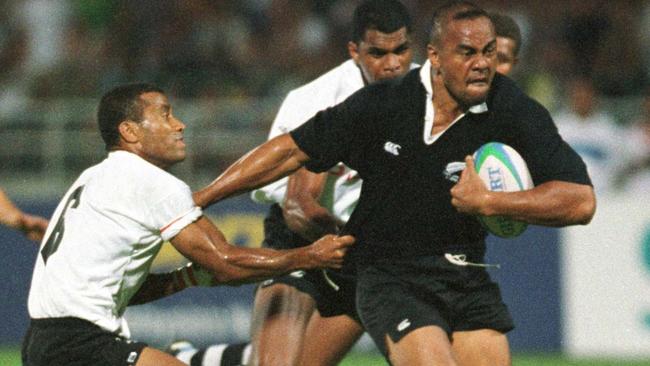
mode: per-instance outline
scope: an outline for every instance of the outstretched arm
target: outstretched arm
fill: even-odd
[[[5,193],[0,189],[0,222],[1,224],[23,232],[27,238],[37,241],[41,240],[47,228],[48,220],[42,217],[28,214],[17,208]]]
[[[168,273],[150,273],[138,291],[129,301],[129,305],[144,304],[168,296],[192,286],[213,286],[222,284],[233,285],[258,281],[300,269],[327,268],[340,268],[347,248],[355,242],[353,237],[328,235],[308,246],[289,250],[276,250],[264,248],[252,248],[240,247],[229,244],[219,230],[206,217],[202,217],[185,228],[171,240],[172,245],[192,263]]]
[[[343,263],[343,258],[347,249],[355,240],[350,236],[338,237],[333,235],[329,235],[308,246],[294,249],[281,251],[264,248],[252,248],[240,247],[229,244],[221,232],[206,218],[202,217],[196,222],[186,227],[175,237],[171,241],[179,252],[214,275],[216,283],[234,284],[248,282],[252,282],[279,275],[299,269],[330,268],[340,268]]]
[[[229,167],[209,185],[193,194],[194,202],[199,206],[204,208],[223,199],[260,187],[283,177],[297,170],[310,159],[296,144],[290,134],[283,134],[266,142],[249,152]]]
[[[320,205],[319,200],[326,184],[328,173],[315,174],[303,168],[297,171],[290,176],[288,182],[286,195],[283,206],[283,215],[288,226],[292,231],[297,233],[307,240],[315,240],[326,234],[338,233],[338,228],[344,224],[337,221],[335,217],[325,208]]]
[[[515,192],[493,192],[489,191],[474,169],[474,163],[472,158],[468,156],[466,160],[467,167],[463,172],[459,181],[451,190],[452,204],[460,212],[474,215],[493,216],[504,216],[533,224],[549,226],[563,226],[589,223],[594,216],[596,205],[595,196],[592,186],[560,181],[552,181],[541,184],[530,190]]]

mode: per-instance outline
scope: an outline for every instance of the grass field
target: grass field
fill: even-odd
[[[547,355],[516,355],[513,359],[513,366],[645,366],[650,365],[650,360],[627,361],[619,360],[570,360],[561,356]],[[348,356],[341,364],[341,366],[386,366],[387,364],[382,357],[374,354],[368,354],[356,353]],[[21,366],[19,348],[4,348],[0,347],[0,366]]]

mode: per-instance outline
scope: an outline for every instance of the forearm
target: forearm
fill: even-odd
[[[212,275],[215,283],[224,284],[234,284],[246,282],[255,282],[262,278],[274,277],[301,268],[311,268],[314,264],[309,252],[305,247],[294,250],[280,251],[264,248],[253,248],[239,247],[228,244],[222,233],[217,230],[209,220],[202,218],[196,222],[196,227],[201,230],[195,230],[192,241],[184,241],[185,231],[181,232],[176,238],[172,239],[172,244],[186,257],[198,264]]]
[[[150,273],[138,291],[130,301],[128,305],[135,305],[150,302],[176,293],[190,287],[201,286],[212,286],[216,284],[213,275],[199,265],[193,263],[189,263],[168,273]]]
[[[238,248],[224,257],[225,266],[219,266],[215,279],[220,283],[227,284],[237,284],[255,282],[265,279],[282,275],[300,269],[309,269],[316,268],[315,262],[311,260],[307,249],[303,247],[294,249],[280,251],[264,248]]]
[[[295,144],[290,136],[286,134],[277,137],[258,147],[242,157],[232,165],[222,174],[209,185],[193,194],[194,201],[198,206],[205,207],[228,197],[243,193],[262,186],[281,178],[293,172],[302,166],[308,158]]]
[[[16,229],[20,229],[22,225],[23,212],[14,205],[13,203],[6,195],[3,191],[0,191],[0,224]]]
[[[283,211],[285,221],[290,230],[300,235],[307,240],[315,240],[327,234],[336,234],[340,226],[335,217],[330,214],[328,210],[315,203],[311,204],[307,203],[300,203],[293,200],[286,200]]]
[[[302,168],[290,176],[288,180],[286,194],[283,206],[283,215],[286,223],[290,230],[298,234],[308,240],[315,240],[326,234],[334,234],[338,232],[339,224],[334,216],[325,208],[320,203],[320,199],[325,189],[328,178],[328,173],[314,173]]]
[[[531,190],[518,192],[487,192],[484,205],[481,214],[488,216],[507,216],[520,221],[547,226],[563,226],[589,223],[595,213],[595,198],[592,187],[566,182],[552,181],[543,184]]]

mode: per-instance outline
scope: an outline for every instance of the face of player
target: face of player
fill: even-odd
[[[496,71],[504,75],[508,75],[512,70],[516,64],[518,60],[516,56],[514,51],[516,45],[514,40],[510,38],[497,36],[497,62]]]
[[[162,168],[167,168],[176,163],[184,160],[186,155],[186,146],[183,138],[184,124],[172,114],[172,109],[167,97],[163,94],[155,92],[143,93],[140,98],[144,107],[142,115],[142,121],[137,124],[139,147],[139,155],[153,164]]]
[[[364,38],[358,45],[354,42],[349,42],[348,46],[348,50],[351,57],[361,69],[364,79],[366,83],[373,83],[380,80],[389,79],[404,75],[409,70],[413,55],[409,36],[406,27],[404,27],[392,33],[385,33],[375,30],[370,30],[366,31]]]
[[[453,20],[448,22],[446,30],[443,30],[439,45],[429,45],[428,52],[432,67],[438,73],[435,77],[441,77],[447,91],[459,104],[467,107],[481,103],[485,101],[496,70],[496,37],[491,21],[486,17],[479,17],[474,19]]]

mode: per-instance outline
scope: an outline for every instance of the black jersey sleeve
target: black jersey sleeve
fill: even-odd
[[[588,175],[586,166],[581,158],[561,137],[548,111],[540,104],[522,93],[516,98],[513,109],[518,128],[517,141],[513,147],[521,153],[528,166],[535,185],[550,181],[555,180],[591,185],[591,181]]]
[[[319,112],[304,124],[290,132],[292,137],[300,149],[310,157],[310,161],[305,166],[310,170],[316,172],[325,171],[342,161],[354,169],[354,164],[350,162],[350,157],[355,149],[360,149],[369,132],[365,127],[371,113],[374,113],[376,96],[372,89],[364,88],[351,96],[342,103]]]

